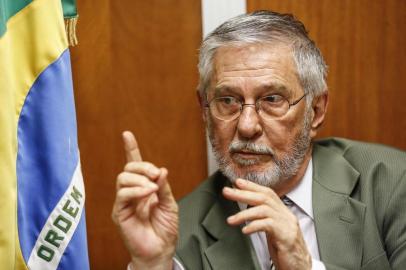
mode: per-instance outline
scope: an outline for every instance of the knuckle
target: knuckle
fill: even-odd
[[[259,205],[258,212],[259,214],[263,216],[267,216],[269,211],[269,207],[266,205],[261,205],[260,207]]]
[[[274,226],[273,222],[271,218],[266,218],[268,219],[265,219],[264,225],[268,227],[269,228],[273,227]]]
[[[128,200],[128,199],[133,191],[127,188],[125,189],[121,189],[117,191],[117,199],[121,201],[125,201]]]
[[[234,219],[238,221],[238,220],[242,219],[244,215],[243,216],[242,212],[240,212],[234,215]]]
[[[156,170],[157,170],[157,167],[153,164],[149,162],[143,161],[134,161],[127,163],[124,168],[124,171],[127,172],[133,172],[143,174],[147,174]]]
[[[265,198],[264,200],[264,204],[269,205],[271,205],[273,201],[269,198]]]
[[[149,162],[145,162],[145,167],[146,171],[151,172],[157,169],[155,165]]]
[[[116,184],[116,188],[117,190],[120,189],[123,184],[123,181],[124,183],[126,177],[126,173],[125,172],[121,172],[117,177]]]
[[[124,171],[131,171],[135,169],[133,168],[137,166],[137,162],[128,162],[124,167]]]
[[[273,197],[275,195],[272,189],[268,188],[265,190],[265,194],[269,197]]]
[[[116,195],[117,199],[122,199],[125,194],[125,193],[123,189],[121,189],[117,191]]]
[[[144,167],[145,166],[146,169],[150,169],[154,167],[154,166],[151,162],[147,161],[143,161],[142,163]]]
[[[258,193],[258,200],[263,204],[268,204],[269,202],[269,197],[264,194],[260,193],[259,195]]]
[[[140,162],[138,162],[138,169],[144,173],[146,173],[156,167],[152,164],[152,163],[144,161]]]
[[[117,182],[121,183],[122,182],[126,179],[127,175],[127,172],[120,172],[122,173],[118,174],[117,178]]]

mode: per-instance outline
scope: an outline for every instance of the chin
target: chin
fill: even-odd
[[[251,164],[246,164],[242,165],[241,162],[236,163],[232,162],[227,163],[220,166],[220,170],[233,184],[237,178],[241,178],[246,180],[251,181],[260,185],[273,188],[283,182],[283,178],[280,169],[274,164],[276,163],[269,164],[270,162],[263,164],[251,162],[253,160],[247,160]]]

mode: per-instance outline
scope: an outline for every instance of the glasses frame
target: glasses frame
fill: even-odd
[[[258,115],[260,115],[259,111],[260,113],[259,101],[268,96],[264,96],[256,100],[254,104],[247,103],[243,103],[240,99],[236,99],[239,101],[240,106],[239,113],[236,113],[235,116],[234,116],[229,119],[223,119],[211,114],[215,117],[220,120],[225,121],[232,121],[238,118],[241,114],[244,108],[244,106],[254,106],[256,111]],[[290,103],[286,98],[284,98],[288,103],[288,109],[285,114],[284,114],[278,117],[281,117],[287,114],[291,107],[292,107],[298,104],[307,94],[308,93],[304,93],[301,97],[294,101]],[[206,101],[204,106],[210,110],[210,103],[211,103],[217,99],[221,98],[219,97],[212,98],[210,101],[207,101],[207,97],[206,96]]]

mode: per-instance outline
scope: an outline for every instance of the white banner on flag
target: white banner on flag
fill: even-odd
[[[30,255],[27,265],[29,270],[56,270],[64,252],[70,241],[79,223],[84,208],[85,198],[85,193],[82,172],[81,174],[80,159],[79,159],[70,184],[66,191],[54,209],[49,216],[40,234]]]

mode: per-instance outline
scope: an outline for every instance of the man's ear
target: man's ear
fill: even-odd
[[[196,94],[200,107],[202,116],[204,122],[206,122],[206,112],[205,101],[204,101],[202,96],[198,90],[197,89]]]
[[[328,92],[325,92],[325,93],[313,99],[312,106],[312,115],[313,115],[311,123],[311,129],[310,134],[311,138],[314,138],[317,134],[317,132],[321,125],[323,124],[327,110],[328,104]]]

